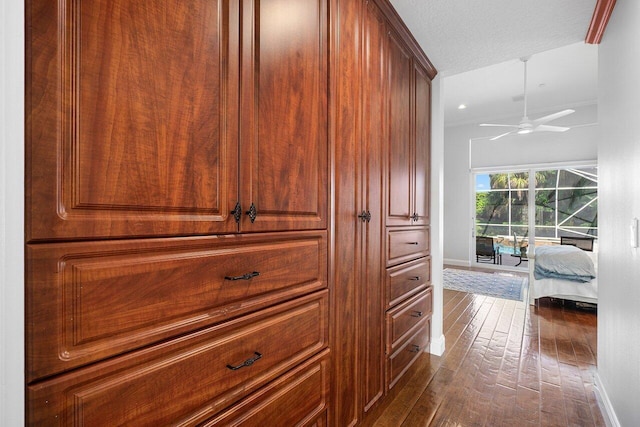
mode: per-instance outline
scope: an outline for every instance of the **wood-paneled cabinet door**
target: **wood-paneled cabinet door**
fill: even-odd
[[[384,329],[385,321],[383,304],[384,290],[382,277],[383,255],[383,165],[382,156],[385,133],[384,107],[386,68],[386,23],[382,13],[374,2],[366,2],[363,24],[363,79],[362,103],[363,115],[362,143],[360,145],[360,158],[362,174],[361,209],[368,214],[362,225],[362,260],[360,280],[358,285],[361,289],[361,299],[363,315],[360,321],[363,341],[360,345],[363,357],[361,378],[362,394],[361,411],[368,412],[384,394],[385,387],[384,368],[385,364],[384,347]]]
[[[321,229],[327,227],[328,185],[328,14],[326,0],[248,0],[243,2],[243,11],[240,141],[241,148],[240,177],[242,216],[240,228],[243,232],[274,230]]]
[[[26,182],[27,240],[32,241],[82,238],[86,239],[237,232],[237,224],[229,214],[237,200],[238,128],[239,14],[238,1],[220,0],[166,1],[92,0],[32,0],[27,3],[26,117],[27,161]]]
[[[386,187],[387,191],[386,226],[413,225],[412,198],[413,194],[412,181],[412,175],[414,164],[412,145],[412,120],[411,115],[413,98],[412,93],[412,78],[413,72],[412,57],[409,51],[400,38],[395,32],[391,31],[388,34],[388,83],[389,89],[387,105],[389,109],[387,114],[389,134],[387,150],[387,178]]]
[[[414,69],[414,92],[415,100],[414,104],[415,156],[413,193],[414,193],[413,211],[416,215],[413,223],[416,225],[427,225],[429,222],[430,200],[430,131],[431,81],[427,74],[426,70],[416,62]]]

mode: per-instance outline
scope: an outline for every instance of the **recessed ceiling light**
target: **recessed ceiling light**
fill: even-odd
[[[459,110],[462,110],[467,108],[468,107],[464,104],[460,104],[458,107]]]

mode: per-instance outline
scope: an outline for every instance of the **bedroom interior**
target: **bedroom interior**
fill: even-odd
[[[586,425],[637,425],[640,421],[634,398],[640,391],[640,371],[635,357],[640,351],[640,315],[637,310],[640,252],[629,244],[629,223],[639,216],[636,194],[640,191],[637,143],[640,109],[634,96],[639,90],[640,59],[629,46],[629,40],[640,40],[640,4],[619,0],[594,58],[598,71],[594,85],[596,103],[583,102],[562,124],[574,127],[566,135],[579,135],[565,146],[552,137],[540,139],[539,144],[507,144],[512,135],[502,138],[498,156],[488,133],[477,136],[477,125],[468,121],[448,122],[447,98],[472,69],[481,74],[493,64],[508,62],[516,65],[522,54],[556,54],[554,47],[579,45],[576,40],[525,53],[516,43],[497,44],[495,49],[467,46],[477,52],[468,56],[462,48],[450,68],[440,68],[443,39],[421,42],[421,28],[432,4],[414,14],[421,2],[396,0],[391,2],[440,73],[428,76],[431,102],[431,174],[430,235],[411,235],[411,242],[427,243],[431,258],[431,290],[421,288],[410,296],[373,315],[381,318],[421,304],[434,309],[429,324],[430,341],[421,355],[391,393],[386,372],[373,387],[348,390],[349,379],[337,387],[333,383],[331,393],[342,387],[360,403],[377,399],[376,386],[382,384],[385,404],[373,404],[365,422],[396,426],[400,415],[407,425],[466,414],[491,423],[526,420],[534,426],[546,421],[560,425],[574,419]],[[599,172],[598,299],[597,323],[595,313],[565,310],[545,298],[535,305],[443,290],[443,267],[471,269],[475,242],[467,226],[473,200],[470,169],[485,170],[523,165],[534,167],[556,165],[583,166],[596,160]],[[0,383],[2,390],[0,424],[21,425],[25,420],[25,332],[21,325],[25,315],[24,188],[24,164],[27,150],[24,144],[24,65],[25,27],[24,4],[4,4],[2,54],[13,59],[3,62],[0,128],[4,128],[0,163],[4,166],[0,180],[3,203],[0,218],[4,231],[0,244],[2,259]],[[328,282],[332,293],[334,276],[323,278],[321,274],[295,296],[277,300],[261,313],[282,326],[294,311],[304,317],[303,322],[323,324],[326,298],[319,284]],[[329,353],[323,346],[289,372],[282,370],[278,380],[238,404],[235,412],[260,407],[267,394],[303,379],[317,385],[327,380],[317,373],[325,371]],[[296,241],[274,242],[274,246],[310,261],[295,249],[299,243],[308,251],[323,247],[335,218],[328,216],[320,227],[290,226]],[[374,225],[388,231],[421,229],[424,224],[407,226],[382,220],[359,203],[357,226]],[[256,333],[249,316],[252,309],[239,308],[240,323],[227,325],[217,334]],[[253,350],[245,357],[227,363],[244,375],[248,366],[260,367],[269,356]],[[76,271],[95,267],[88,258],[93,252],[83,236],[68,247],[79,248]],[[392,275],[403,266],[429,268],[412,264],[424,258],[424,251],[416,258],[402,254],[383,268]],[[249,280],[271,286],[257,269],[239,272],[224,280],[242,283]],[[239,237],[249,252],[271,245],[258,233]],[[242,206],[240,230],[247,230],[254,221],[249,206]],[[122,255],[140,242],[129,240],[111,248]],[[521,112],[493,117],[504,124],[520,118]],[[104,389],[95,388],[78,394],[78,400],[93,398]],[[39,262],[58,254],[67,242],[60,242],[52,254],[42,254]],[[338,351],[334,328],[330,330],[331,351]],[[559,102],[539,110],[540,115],[555,112]],[[230,242],[214,241],[222,256]],[[542,355],[555,355],[541,364],[531,360]],[[614,1],[596,1],[599,8],[613,7]],[[322,415],[317,418],[317,425],[334,425]],[[520,26],[524,23],[514,18],[503,26]],[[577,393],[576,378],[581,378],[586,385]],[[99,205],[91,194],[75,194]],[[475,10],[478,2],[466,2],[467,10]],[[465,38],[464,34],[451,36],[452,42]],[[390,363],[383,356],[372,363]],[[407,204],[416,207],[415,193]],[[202,237],[200,249],[211,243]],[[347,364],[338,368],[350,376]],[[101,347],[102,358],[112,349]],[[265,218],[257,208],[258,224]],[[533,271],[534,265],[529,261],[525,271]],[[502,50],[505,57],[495,57],[496,50]],[[361,319],[353,323],[357,328],[365,324]],[[236,256],[237,265],[249,265]],[[329,405],[338,405],[335,393]],[[327,0],[330,5],[340,4],[340,0]],[[366,240],[367,234],[358,232],[357,237]],[[184,248],[177,246],[168,250],[178,252]],[[442,18],[436,26],[442,34]],[[482,412],[488,403],[494,410]],[[339,274],[352,274],[347,267]],[[308,221],[307,211],[299,221]],[[592,13],[596,0],[588,4]],[[358,306],[364,313],[371,307]],[[549,161],[551,151],[558,158]],[[385,329],[371,329],[373,335]],[[551,399],[536,400],[543,394]],[[508,388],[519,390],[514,396]]]

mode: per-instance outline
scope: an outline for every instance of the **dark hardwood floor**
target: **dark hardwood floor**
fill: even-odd
[[[542,299],[536,307],[523,303],[444,289],[444,330],[446,341],[446,351],[441,357],[425,354],[420,361],[414,375],[374,422],[375,426],[569,426],[605,426],[593,390],[593,378],[596,366],[596,330],[597,316],[594,310],[577,307],[572,303]]]

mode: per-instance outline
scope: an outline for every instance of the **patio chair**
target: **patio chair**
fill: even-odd
[[[486,261],[487,262],[491,261],[494,264],[501,264],[501,255],[498,248],[495,247],[493,238],[488,236],[476,236],[476,262]]]
[[[561,240],[560,245],[570,245],[575,246],[581,249],[586,251],[593,252],[594,238],[590,237],[577,237],[561,236]]]
[[[518,240],[517,235],[514,231],[513,234],[513,254],[511,254],[512,257],[516,257],[519,258],[519,262],[514,266],[518,266],[524,262],[528,262],[528,255],[526,250],[523,252],[521,247],[518,244]]]

